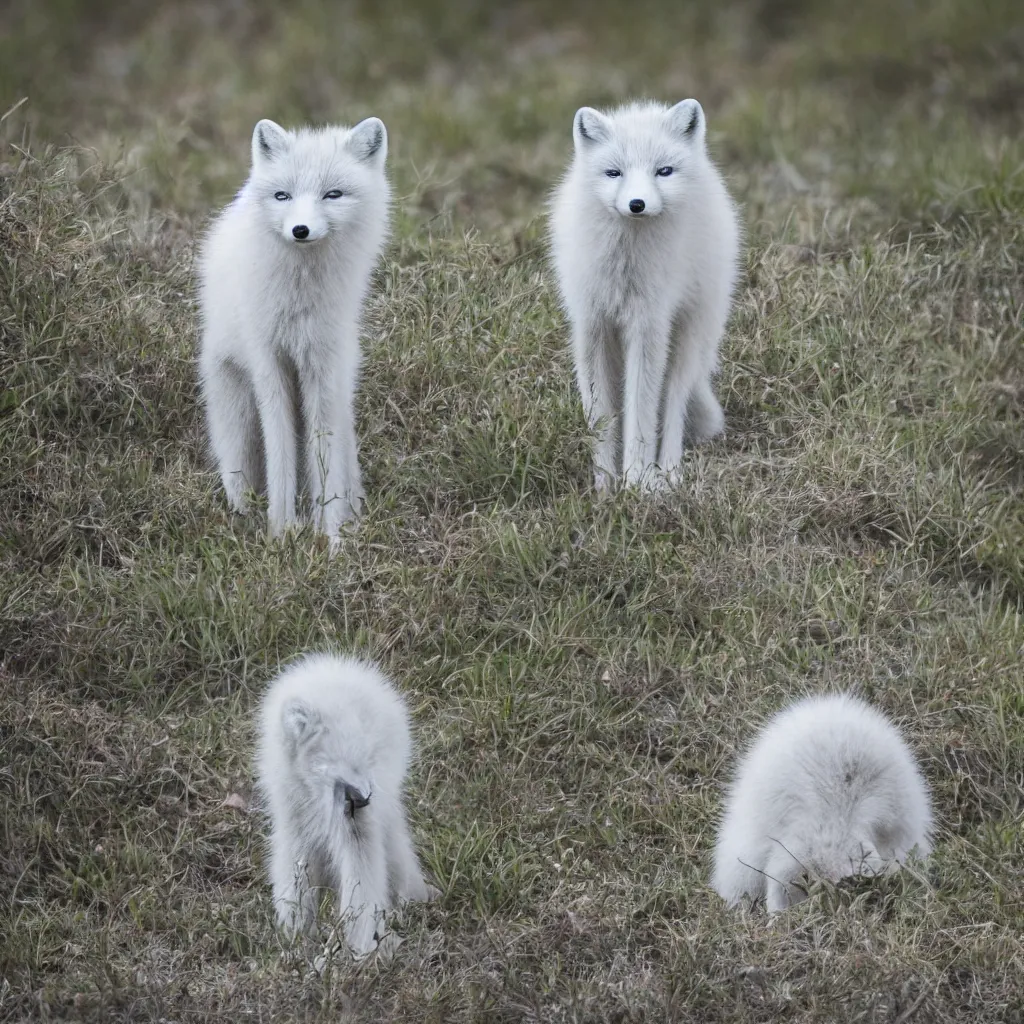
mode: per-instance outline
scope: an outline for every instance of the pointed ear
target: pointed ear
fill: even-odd
[[[685,99],[671,108],[667,113],[667,117],[670,128],[674,133],[687,140],[703,145],[706,126],[704,112],[699,102],[694,99]]]
[[[290,141],[290,136],[288,132],[273,121],[268,119],[262,119],[256,124],[252,139],[252,160],[254,165],[273,159],[288,148]]]
[[[318,730],[320,719],[319,715],[315,710],[298,698],[294,698],[285,704],[282,713],[282,723],[286,735],[293,745],[297,746],[312,737]]]
[[[611,134],[611,123],[607,116],[590,107],[582,107],[575,114],[573,124],[573,136],[576,149],[579,150],[588,145],[607,141]]]
[[[373,162],[382,165],[386,159],[387,151],[387,132],[384,124],[378,117],[369,117],[360,122],[351,129],[345,141],[345,145],[360,159]]]

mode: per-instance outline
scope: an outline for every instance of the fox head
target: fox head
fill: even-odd
[[[789,869],[782,869],[780,880],[791,884],[801,893],[793,900],[797,902],[806,896],[808,884],[814,881],[825,881],[835,884],[845,878],[886,874],[897,866],[891,851],[891,839],[877,830],[844,831],[825,828],[807,844],[793,843],[784,844]]]
[[[656,104],[634,104],[606,114],[589,107],[580,108],[574,117],[573,128],[577,172],[581,174],[593,196],[612,213],[630,219],[652,218],[684,203],[695,173],[706,163],[704,111],[696,99],[687,99],[669,108]]]
[[[871,841],[848,837],[843,841],[835,842],[817,847],[805,866],[813,877],[835,883],[844,878],[863,875],[868,876],[879,874],[885,871],[889,863],[879,853]]]
[[[326,720],[318,708],[299,697],[293,697],[281,709],[281,721],[287,753],[305,797],[319,813],[319,820],[326,826],[357,822],[375,803],[382,789],[393,793],[400,784],[408,756],[408,741],[399,723],[391,723],[386,716],[356,705],[349,709],[344,721]]]
[[[387,186],[384,171],[387,149],[387,132],[382,120],[371,116],[350,129],[339,127],[288,131],[269,119],[258,121],[252,136],[252,170],[245,190],[255,202],[266,228],[288,244],[314,248],[333,234],[341,234],[372,211],[376,217],[387,203]]]

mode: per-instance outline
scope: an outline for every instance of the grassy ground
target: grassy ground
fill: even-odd
[[[157,5],[15,0],[0,13],[0,114],[27,96],[0,129],[0,1019],[108,1021],[1021,1021],[1024,1017],[1024,567],[1024,142],[1024,25],[1013,1],[789,0],[598,5],[224,2]],[[243,179],[254,120],[350,120],[373,113],[388,123],[398,223],[369,310],[360,416],[368,507],[358,532],[335,560],[309,533],[268,544],[262,518],[231,518],[205,456],[194,374],[193,242],[207,217]],[[595,500],[588,488],[587,440],[543,248],[545,194],[568,157],[573,110],[639,95],[702,99],[714,149],[743,208],[750,246],[719,380],[729,433],[688,455],[686,484],[673,495]],[[252,708],[277,665],[304,649],[334,644],[375,655],[410,696],[422,741],[410,802],[419,843],[444,899],[406,915],[398,958],[359,966],[283,951],[272,927],[257,814],[234,806],[251,795]],[[734,756],[760,720],[793,696],[851,686],[902,721],[934,789],[941,831],[929,872],[816,894],[780,919],[727,911],[706,885],[716,817]]]

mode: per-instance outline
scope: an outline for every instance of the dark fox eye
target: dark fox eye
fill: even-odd
[[[609,169],[604,172],[610,178],[616,178],[621,176],[621,171],[617,169]]]
[[[656,174],[662,177],[667,177],[673,174],[674,170],[673,166],[664,166],[657,169]]]
[[[341,190],[337,189],[326,192],[323,198],[329,200],[333,200],[341,198],[343,194]]]
[[[291,197],[287,192],[279,191],[274,194],[274,198],[279,201],[285,201],[290,199]]]

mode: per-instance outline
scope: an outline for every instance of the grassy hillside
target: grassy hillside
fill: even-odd
[[[0,922],[0,1019],[85,1021],[824,1022],[1024,1021],[1024,971],[1024,17],[1012,1],[776,0],[568,4],[232,2],[171,4],[14,0],[0,12]],[[388,123],[397,224],[368,309],[360,419],[367,514],[335,558],[309,531],[270,544],[262,515],[231,517],[206,457],[195,380],[194,238],[245,176],[254,121],[353,120],[372,113]],[[641,95],[703,101],[713,150],[742,206],[748,241],[743,282],[722,354],[727,436],[688,453],[685,484],[675,493],[596,500],[589,488],[587,438],[544,251],[545,196],[570,154],[572,112]],[[329,644],[375,656],[409,696],[421,740],[409,801],[419,846],[444,898],[404,916],[405,942],[390,965],[283,949],[272,927],[258,814],[251,810],[252,708],[280,662]],[[705,883],[722,790],[735,756],[764,717],[799,694],[852,687],[901,721],[933,787],[941,829],[931,866],[884,882],[822,890],[780,919],[727,911]]]

